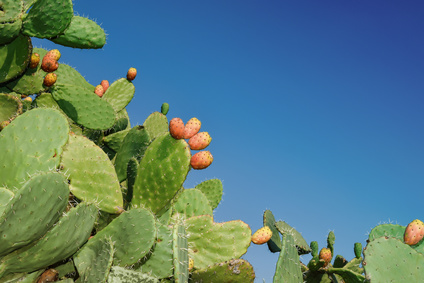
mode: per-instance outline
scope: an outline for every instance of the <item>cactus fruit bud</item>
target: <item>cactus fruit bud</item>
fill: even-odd
[[[37,67],[40,61],[40,55],[37,53],[33,53],[31,56],[30,63],[29,67],[32,68],[32,69]]]
[[[46,87],[50,87],[51,86],[55,83],[57,79],[57,75],[54,73],[48,73],[45,77],[43,83]]]
[[[404,242],[409,245],[415,245],[421,241],[423,239],[424,235],[424,224],[421,220],[416,219],[407,225],[407,226],[405,230],[404,237]]]
[[[194,261],[190,256],[189,259],[189,265],[188,270],[191,271],[192,271],[192,270],[194,267]]]
[[[271,230],[268,226],[265,226],[259,229],[252,235],[251,240],[254,244],[261,245],[267,242],[271,239],[272,235],[272,231]]]
[[[354,250],[355,256],[357,259],[361,258],[362,250],[362,244],[358,242],[354,244]]]
[[[173,118],[169,123],[169,129],[171,136],[175,139],[183,139],[184,135],[184,129],[185,129],[183,121],[179,118]]]
[[[41,68],[44,71],[48,73],[55,71],[59,66],[58,62],[51,57],[47,56],[44,56],[42,61]]]
[[[59,276],[59,272],[56,270],[52,268],[43,272],[39,278],[37,282],[38,283],[53,282],[57,281]]]
[[[24,98],[24,101],[27,101],[32,102],[33,99],[29,96],[28,96]]]
[[[195,150],[200,150],[204,149],[210,144],[212,139],[208,132],[202,132],[198,133],[189,139],[188,143],[190,147],[190,149]]]
[[[325,267],[331,262],[332,256],[331,250],[328,248],[322,248],[319,253],[319,259],[324,261],[324,267]]]
[[[60,59],[61,55],[60,51],[58,49],[54,49],[49,51],[48,51],[46,55],[44,56],[51,58],[56,61],[58,61]]]
[[[100,84],[103,88],[104,92],[108,89],[109,85],[109,84],[108,80],[102,80]]]
[[[165,115],[168,113],[169,109],[169,104],[167,103],[163,103],[161,107],[161,112],[164,116]]]
[[[94,93],[100,97],[102,97],[105,91],[104,90],[103,86],[101,85],[97,85],[94,90]]]
[[[213,157],[211,153],[208,151],[201,151],[199,152],[198,152],[191,157],[190,163],[193,169],[204,169],[208,167],[213,161]]]
[[[189,139],[199,132],[201,125],[201,123],[197,118],[193,117],[186,123],[184,133],[184,139]]]
[[[134,68],[132,67],[128,70],[127,75],[127,79],[130,81],[134,80],[137,74],[137,70]]]

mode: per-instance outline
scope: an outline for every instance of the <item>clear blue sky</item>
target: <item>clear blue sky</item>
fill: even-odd
[[[75,13],[94,19],[108,32],[107,45],[101,50],[75,50],[59,46],[62,53],[61,61],[75,67],[95,86],[103,79],[113,81],[124,76],[129,67],[136,67],[139,73],[135,81],[136,96],[128,108],[133,125],[141,124],[150,113],[159,110],[163,101],[170,104],[169,118],[180,117],[185,121],[194,116],[203,122],[202,130],[210,133],[213,139],[209,148],[216,160],[207,170],[190,172],[184,187],[191,188],[205,179],[220,178],[224,185],[224,197],[215,214],[215,221],[219,222],[240,219],[249,224],[253,231],[261,227],[263,210],[271,209],[277,218],[285,221],[299,230],[308,242],[315,240],[323,247],[329,230],[334,230],[336,237],[335,251],[350,260],[353,256],[353,242],[365,242],[368,232],[377,224],[390,221],[404,225],[417,218],[423,218],[424,177],[424,100],[424,36],[424,2],[416,0],[404,1],[375,0],[339,1],[319,0],[289,1],[216,0],[212,1],[74,1]],[[258,281],[272,282],[277,255],[269,253],[266,246],[251,246],[244,257],[254,265]],[[43,40],[34,45],[50,49],[58,47]],[[310,257],[302,257],[306,263]]]

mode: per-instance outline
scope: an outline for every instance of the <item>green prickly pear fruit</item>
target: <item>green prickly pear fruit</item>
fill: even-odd
[[[314,241],[313,240],[310,244],[310,247],[312,251],[311,252],[312,257],[317,257],[318,255],[318,242]]]
[[[31,56],[29,68],[33,69],[37,67],[40,61],[40,55],[37,53],[33,53]]]
[[[100,84],[103,88],[104,92],[109,88],[109,84],[108,80],[102,80]]]
[[[324,267],[328,265],[331,262],[332,256],[331,250],[328,248],[322,248],[320,251],[319,255],[319,259],[324,261]]]
[[[204,169],[208,167],[213,161],[213,157],[211,153],[208,151],[200,151],[193,155],[190,161],[190,163],[193,169]]]
[[[43,83],[44,86],[49,87],[53,85],[53,83],[54,85],[57,79],[57,75],[54,73],[48,73],[45,77]]]
[[[183,121],[179,118],[173,118],[169,123],[169,129],[171,136],[175,139],[183,139],[185,129]]]
[[[254,244],[261,245],[267,242],[271,239],[272,235],[272,231],[271,230],[268,226],[265,226],[259,229],[252,235],[251,240]]]
[[[404,235],[404,242],[409,245],[415,245],[421,241],[423,239],[424,235],[424,224],[421,220],[415,219],[407,225]]]
[[[184,139],[189,139],[199,132],[201,125],[201,123],[197,118],[193,117],[186,123],[184,131]]]
[[[168,113],[169,109],[169,104],[167,103],[163,103],[161,107],[161,113],[165,115]]]
[[[134,68],[132,67],[128,70],[127,75],[127,79],[130,81],[134,80],[137,74],[137,70]]]
[[[58,69],[59,65],[58,61],[56,60],[52,57],[45,55],[42,60],[41,69],[46,72],[49,73],[54,71]]]
[[[212,139],[208,132],[201,132],[199,133],[198,133],[189,139],[188,143],[191,149],[194,150],[201,150],[206,148],[210,143]]]
[[[354,250],[355,256],[357,259],[361,258],[362,248],[362,244],[358,242],[354,244]]]
[[[102,97],[105,91],[102,85],[97,85],[94,90],[94,93],[100,97]]]

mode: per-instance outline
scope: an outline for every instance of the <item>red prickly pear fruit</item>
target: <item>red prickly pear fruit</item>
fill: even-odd
[[[108,80],[102,80],[100,84],[103,88],[104,92],[108,89],[109,85],[109,84]]]
[[[40,55],[37,53],[33,53],[31,56],[29,68],[33,68],[32,69],[37,67],[40,61]]]
[[[325,267],[331,262],[332,256],[331,250],[328,248],[322,248],[319,253],[319,259],[324,261],[324,267]]]
[[[60,51],[58,49],[54,49],[49,51],[48,51],[46,55],[44,56],[51,58],[56,61],[58,61],[60,59],[61,55]]]
[[[169,123],[169,129],[171,136],[175,139],[183,139],[184,135],[184,130],[185,128],[182,119],[178,118],[173,118]]]
[[[197,118],[193,117],[186,123],[184,133],[184,139],[189,139],[199,132],[201,125],[201,123]]]
[[[212,139],[208,132],[202,132],[198,133],[189,139],[188,143],[190,147],[190,149],[195,150],[200,150],[204,149],[210,144]]]
[[[38,283],[54,282],[58,280],[59,274],[60,273],[56,270],[52,268],[43,272],[39,278],[37,282]]]
[[[127,75],[127,79],[130,81],[134,80],[137,74],[137,70],[134,68],[132,67],[128,70]]]
[[[41,68],[44,71],[48,73],[55,71],[59,66],[58,62],[51,57],[47,56],[44,56],[42,61]]]
[[[271,230],[268,226],[265,226],[259,229],[252,235],[251,240],[254,244],[261,245],[267,242],[271,239],[272,235],[272,231]]]
[[[48,73],[45,77],[43,83],[46,87],[50,87],[51,86],[55,83],[57,79],[57,75],[54,73]]]
[[[198,152],[191,157],[190,163],[193,169],[199,170],[200,169],[204,169],[208,167],[213,161],[213,157],[211,153],[208,151],[201,151],[199,152]]]
[[[421,220],[415,219],[407,225],[404,235],[404,242],[409,245],[415,245],[421,241],[423,239],[424,235],[424,224]]]
[[[103,86],[101,85],[97,85],[94,90],[94,93],[100,97],[102,97],[105,91],[104,90]]]

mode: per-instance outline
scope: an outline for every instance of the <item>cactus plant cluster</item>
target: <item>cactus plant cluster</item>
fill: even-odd
[[[58,44],[76,48],[101,48],[105,43],[105,33],[94,21],[73,15],[72,1],[34,0],[29,1],[2,1],[0,12],[4,14],[0,26],[0,61],[5,62],[0,69],[0,146],[3,150],[0,163],[0,282],[209,282],[214,278],[219,278],[219,282],[252,282],[255,276],[252,266],[242,258],[250,244],[251,230],[247,224],[239,220],[220,223],[214,222],[213,211],[221,201],[223,189],[220,179],[207,180],[192,188],[184,188],[184,183],[191,169],[205,169],[213,160],[200,161],[200,168],[192,161],[195,151],[205,149],[211,141],[210,134],[200,131],[200,120],[193,119],[183,127],[186,133],[180,138],[173,137],[167,115],[170,106],[164,102],[160,112],[150,113],[142,125],[131,126],[126,107],[134,97],[136,69],[130,68],[126,76],[110,84],[105,80],[100,83],[102,95],[73,68],[59,62],[60,51],[32,47],[32,37],[46,38]],[[54,74],[55,81],[50,80],[49,74]]]

